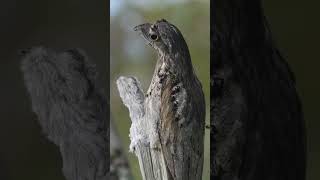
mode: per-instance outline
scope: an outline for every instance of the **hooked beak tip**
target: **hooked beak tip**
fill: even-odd
[[[141,24],[134,27],[133,30],[136,31],[142,31],[150,27],[150,24],[148,23],[144,23],[146,24]]]
[[[137,25],[139,26],[136,26],[132,29],[135,31],[137,31],[141,29],[141,25]]]

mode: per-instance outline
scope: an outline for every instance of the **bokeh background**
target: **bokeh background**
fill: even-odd
[[[148,22],[152,23],[159,19],[165,19],[176,26],[182,33],[188,45],[194,69],[203,86],[206,102],[206,123],[209,124],[209,117],[210,91],[209,87],[210,71],[210,0],[164,0],[160,1],[140,0],[111,0],[110,7],[110,83],[111,113],[117,129],[122,140],[123,146],[129,160],[130,166],[135,179],[142,179],[137,158],[133,153],[129,153],[128,149],[130,141],[129,136],[129,129],[131,124],[127,108],[122,103],[116,87],[116,81],[119,76],[124,75],[131,75],[136,77],[141,81],[144,91],[148,89],[153,73],[155,64],[157,60],[157,54],[151,47],[146,44],[143,38],[132,29],[137,25]],[[205,180],[209,179],[210,171],[210,156],[209,149],[210,145],[209,138],[209,130],[206,129],[205,140],[205,150],[203,178]]]

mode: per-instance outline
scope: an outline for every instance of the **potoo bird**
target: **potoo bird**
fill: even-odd
[[[158,117],[157,125],[159,141],[159,148],[162,152],[168,173],[169,179],[178,180],[196,180],[201,178],[203,163],[203,156],[205,113],[205,102],[201,84],[196,75],[193,69],[188,47],[180,31],[175,26],[163,19],[157,21],[153,24],[149,23],[142,24],[135,27],[135,31],[139,31],[148,44],[156,50],[158,57],[151,84],[147,92],[147,98],[153,96],[146,103],[152,104],[154,115]]]

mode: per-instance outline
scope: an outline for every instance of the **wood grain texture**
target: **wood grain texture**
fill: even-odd
[[[134,152],[138,159],[140,167],[141,174],[144,180],[164,180],[168,179],[166,165],[164,161],[163,156],[159,150],[151,147],[151,138],[155,138],[151,135],[148,134],[155,133],[150,131],[154,129],[153,125],[155,124],[155,118],[152,118],[152,113],[147,114],[146,112],[152,112],[153,106],[145,106],[145,99],[140,83],[136,78],[132,77],[120,77],[117,81],[117,85],[119,92],[121,98],[124,104],[129,110],[129,112],[132,123],[130,130],[130,137],[131,141],[130,150]]]

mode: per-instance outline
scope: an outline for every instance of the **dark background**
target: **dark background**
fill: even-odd
[[[34,46],[42,45],[59,49],[65,49],[77,47],[84,49],[95,64],[97,64],[101,80],[106,90],[109,77],[108,49],[109,41],[108,36],[109,32],[108,25],[108,1],[74,0],[1,0],[0,5],[0,72],[0,119],[1,123],[0,128],[0,180],[64,180],[61,170],[62,164],[58,148],[46,139],[42,134],[40,127],[37,122],[35,114],[31,110],[31,104],[24,86],[22,74],[20,70],[20,59],[18,55],[18,50]]]
[[[107,47],[109,43],[108,34],[108,1],[72,0],[2,0],[0,4],[0,101],[0,180],[63,180],[61,169],[61,159],[57,148],[43,137],[35,116],[31,111],[31,106],[22,81],[22,75],[19,68],[20,61],[17,51],[21,49],[38,45],[45,45],[50,47],[63,48],[79,47],[85,49],[93,61],[97,64],[102,82],[107,82],[109,71],[108,54]],[[320,30],[319,17],[319,2],[310,0],[302,1],[278,0],[264,0],[265,11],[278,46],[282,53],[286,58],[296,75],[298,91],[302,100],[307,128],[308,150],[308,161],[307,180],[320,180],[320,123],[318,113],[318,108],[320,85],[318,81],[320,60],[319,55],[320,51],[318,43],[320,42],[319,34]]]
[[[307,131],[307,153],[308,158],[307,169],[307,180],[320,180],[320,124],[318,104],[320,100],[320,84],[318,79],[320,76],[319,65],[320,67],[320,50],[319,46],[320,38],[319,34],[320,32],[319,9],[320,5],[319,1],[305,0],[307,1],[273,0],[264,0],[265,13],[270,23],[274,39],[283,56],[285,57],[294,73],[295,73],[298,92],[302,101]]]

